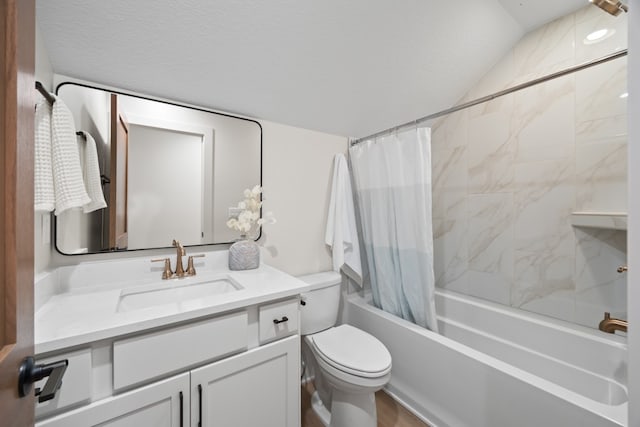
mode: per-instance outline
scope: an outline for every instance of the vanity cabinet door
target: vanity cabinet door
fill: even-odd
[[[300,385],[299,370],[300,338],[296,335],[191,371],[191,427],[300,427]]]
[[[91,426],[128,427],[180,427],[188,425],[189,413],[189,391],[190,385],[188,372],[120,395],[101,400],[88,405],[42,421],[37,423],[35,427],[87,427]]]

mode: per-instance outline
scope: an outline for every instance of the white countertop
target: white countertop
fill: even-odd
[[[257,269],[244,271],[230,271],[226,267],[220,268],[223,255],[213,253],[209,261],[202,264],[195,277],[160,281],[158,269],[149,266],[149,260],[129,260],[124,263],[115,261],[87,263],[81,266],[67,267],[52,273],[36,284],[35,343],[35,354],[41,354],[153,328],[213,315],[269,301],[296,295],[309,289],[309,285],[296,278],[264,264]],[[129,292],[137,287],[158,283],[162,286],[186,285],[222,276],[229,277],[243,288],[232,292],[175,303],[161,305],[124,312],[117,312],[118,305],[123,289]],[[138,267],[141,274],[127,276],[127,281],[117,280],[114,271],[126,275]]]

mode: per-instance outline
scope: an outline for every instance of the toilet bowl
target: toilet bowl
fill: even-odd
[[[375,400],[375,392],[385,386],[389,380],[391,371],[391,355],[382,342],[368,333],[347,324],[336,326],[340,294],[341,276],[333,271],[300,277],[312,286],[310,291],[302,295],[301,320],[301,329],[306,347],[310,350],[313,360],[307,362],[313,365],[315,374],[314,383],[316,390],[312,397],[312,407],[326,427],[377,427],[377,418]]]

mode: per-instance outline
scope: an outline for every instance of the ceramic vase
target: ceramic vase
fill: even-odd
[[[241,238],[240,240],[232,244],[229,250],[229,269],[237,271],[255,269],[259,267],[260,259],[260,252],[258,244],[253,240],[246,238]]]

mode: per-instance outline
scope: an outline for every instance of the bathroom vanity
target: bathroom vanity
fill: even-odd
[[[300,425],[300,355],[299,318],[300,293],[307,289],[307,284],[266,265],[255,270],[236,272],[225,270],[226,252],[213,252],[199,265],[198,276],[186,279],[160,280],[159,269],[145,258],[80,264],[72,267],[64,267],[39,278],[36,287],[36,362],[43,363],[66,359],[69,363],[60,388],[52,400],[36,404],[36,425],[65,427],[101,425],[128,426],[236,426],[295,427]]]

